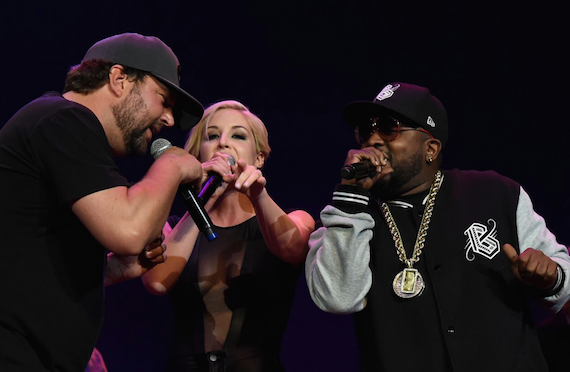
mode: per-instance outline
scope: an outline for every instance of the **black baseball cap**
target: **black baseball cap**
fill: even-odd
[[[389,116],[412,123],[430,132],[434,138],[439,139],[444,147],[448,138],[448,122],[446,110],[441,102],[437,98],[432,95],[428,89],[420,86],[399,82],[387,84],[372,101],[358,101],[352,102],[345,106],[342,111],[342,115],[345,121],[350,125],[354,127],[363,122],[374,117]]]
[[[190,130],[202,117],[204,109],[201,103],[180,87],[180,64],[172,49],[158,38],[153,36],[145,36],[135,33],[123,33],[106,38],[95,43],[86,53],[82,62],[97,59],[105,60],[147,72],[176,93],[176,102],[174,108],[174,114],[175,124],[183,130]]]

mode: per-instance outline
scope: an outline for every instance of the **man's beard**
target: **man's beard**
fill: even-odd
[[[139,85],[135,85],[127,97],[122,103],[112,106],[112,112],[115,118],[118,127],[122,133],[125,149],[127,155],[145,155],[149,143],[145,140],[144,135],[149,126],[142,126],[148,117],[146,104],[142,98]]]
[[[422,169],[423,159],[423,155],[421,150],[419,150],[401,163],[393,166],[394,172],[377,181],[370,189],[370,194],[374,197],[380,200],[386,200],[393,197],[398,196],[398,194],[402,193],[401,187],[411,180],[412,178],[420,173]]]

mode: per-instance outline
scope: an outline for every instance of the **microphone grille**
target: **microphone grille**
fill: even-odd
[[[235,159],[231,156],[229,156],[229,163],[230,165],[234,165],[236,164]]]
[[[157,138],[159,139],[154,140],[152,144],[151,143],[150,154],[154,157],[152,158],[156,159],[165,151],[172,146],[171,142],[167,140],[162,138]]]

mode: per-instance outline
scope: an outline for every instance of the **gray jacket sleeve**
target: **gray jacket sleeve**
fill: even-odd
[[[529,195],[521,188],[516,214],[517,226],[517,231],[519,239],[520,253],[524,252],[528,248],[533,248],[543,252],[558,264],[564,275],[559,274],[560,277],[565,279],[560,288],[556,293],[543,299],[551,309],[556,312],[560,311],[564,304],[570,297],[570,258],[567,247],[558,243],[555,236],[548,229],[543,218],[535,212]]]
[[[373,235],[374,221],[370,214],[364,212],[354,213],[347,213],[334,206],[326,206],[320,215],[323,226],[311,234],[309,242],[310,248],[306,262],[306,278],[310,294],[316,305],[322,310],[333,313],[352,313],[362,310],[366,304],[366,296],[371,287],[372,279],[369,263],[370,257],[369,243]],[[336,192],[333,201],[336,197],[347,197]]]
[[[324,311],[335,313],[352,313],[362,310],[366,305],[366,296],[371,286],[372,278],[369,266],[370,255],[369,244],[374,226],[374,219],[366,212],[348,213],[334,206],[326,206],[321,213],[322,226],[312,234],[309,241],[310,248],[306,262],[306,278],[310,294],[316,305]],[[558,312],[570,297],[570,258],[567,248],[557,242],[555,237],[548,229],[543,218],[534,212],[531,200],[527,193],[521,188],[516,214],[519,243],[521,253],[529,247],[542,251],[559,265],[564,274],[560,289],[554,294],[543,298],[554,312]],[[351,202],[355,200],[345,198],[344,202]]]

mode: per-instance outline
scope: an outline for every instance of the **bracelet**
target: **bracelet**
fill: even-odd
[[[561,269],[560,265],[557,265],[557,280],[553,287],[548,291],[544,294],[544,297],[548,297],[553,295],[559,292],[561,288],[562,288],[565,281],[565,274],[563,270]]]

